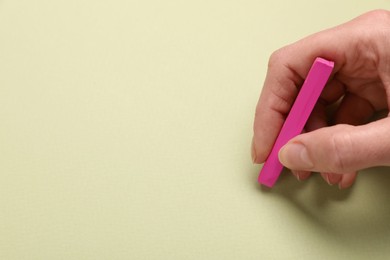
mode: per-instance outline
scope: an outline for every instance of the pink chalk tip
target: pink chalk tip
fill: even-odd
[[[330,76],[334,66],[334,62],[317,57],[312,65],[312,66],[285,121],[280,132],[268,157],[261,170],[258,178],[258,182],[269,187],[273,187],[283,169],[283,167],[278,158],[278,154],[281,148],[291,139],[301,133],[318,99]]]

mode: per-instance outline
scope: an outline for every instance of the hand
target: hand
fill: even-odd
[[[389,109],[390,89],[390,11],[376,10],[365,14],[343,25],[320,32],[274,52],[271,56],[263,89],[256,110],[252,148],[252,158],[255,163],[263,163],[270,152],[279,132],[310,67],[316,56],[335,61],[335,67],[331,77],[324,89],[305,127],[305,132],[289,141],[279,152],[279,158],[282,164],[290,169],[299,180],[307,179],[312,172],[320,172],[323,178],[330,184],[338,184],[340,188],[347,188],[353,184],[358,170],[379,165],[390,165],[390,117],[371,122],[373,117],[377,112]],[[328,109],[333,106],[337,108],[329,115]]]

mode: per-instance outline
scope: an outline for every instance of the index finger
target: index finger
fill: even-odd
[[[289,46],[283,48],[272,54],[269,61],[267,74],[262,91],[256,109],[254,125],[254,134],[252,148],[253,161],[256,163],[263,163],[269,154],[286,118],[302,84],[316,56],[335,61],[336,66],[334,71],[337,71],[344,62],[343,47],[340,42],[336,42],[338,31],[337,29],[333,29],[313,35]]]

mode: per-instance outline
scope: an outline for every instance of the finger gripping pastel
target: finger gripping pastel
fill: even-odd
[[[258,179],[259,183],[269,187],[273,187],[283,169],[283,167],[278,158],[278,154],[281,148],[291,139],[301,133],[315,105],[333,70],[334,62],[323,59],[324,58],[317,57],[312,65],[312,66],[284,123],[271,151],[260,172]]]

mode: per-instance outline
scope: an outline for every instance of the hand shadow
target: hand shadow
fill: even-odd
[[[305,221],[311,222],[312,227],[326,232],[321,233],[329,235],[331,239],[340,240],[348,245],[353,241],[362,243],[365,246],[376,246],[384,241],[383,239],[390,237],[390,206],[388,203],[390,196],[390,168],[386,167],[378,167],[360,172],[356,182],[351,188],[343,190],[339,190],[337,186],[330,186],[323,180],[319,174],[313,174],[308,180],[300,182],[295,179],[288,171],[284,170],[277,183],[272,189],[260,186],[256,181],[256,188],[261,196],[267,196],[267,199],[274,199],[271,197],[280,197],[301,213]]]
[[[353,190],[354,186],[348,189],[341,190],[337,188],[337,185],[331,186],[324,182],[324,181],[319,174],[313,173],[311,177],[307,180],[303,181],[299,181],[294,177],[290,174],[289,170],[284,169],[281,175],[276,184],[272,189],[258,184],[257,188],[261,190],[264,194],[270,193],[285,197],[295,204],[299,207],[303,208],[296,196],[299,193],[308,186],[307,182],[311,182],[311,185],[314,185],[316,192],[311,196],[314,196],[316,203],[315,203],[317,207],[325,207],[329,201],[339,201],[346,200]]]

